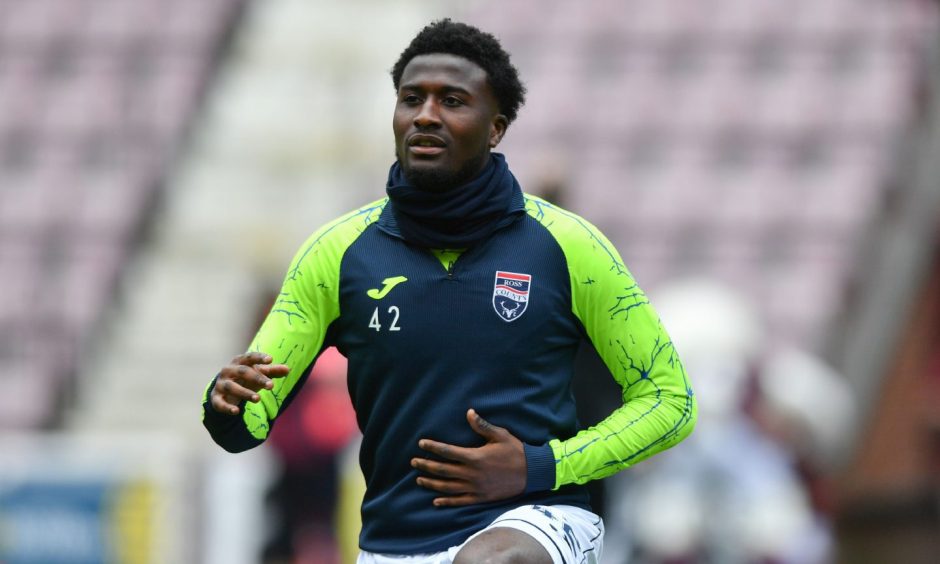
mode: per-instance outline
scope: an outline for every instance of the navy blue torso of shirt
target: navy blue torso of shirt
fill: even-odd
[[[470,428],[465,413],[471,407],[490,422],[505,428],[526,444],[537,445],[574,436],[578,427],[571,387],[573,357],[585,333],[572,312],[569,275],[564,252],[546,228],[524,213],[480,244],[463,252],[449,269],[429,250],[406,243],[398,232],[389,205],[378,222],[369,225],[344,253],[340,270],[340,315],[329,330],[333,342],[349,360],[349,389],[363,435],[360,462],[368,486],[362,509],[361,548],[372,552],[398,554],[438,552],[458,544],[509,509],[526,503],[567,504],[588,508],[588,495],[581,485],[531,492],[514,499],[459,507],[437,508],[431,501],[440,494],[416,485],[417,471],[409,464],[413,457],[435,458],[417,446],[422,438],[468,447],[481,446],[485,441]],[[389,290],[381,298],[369,297],[369,290]],[[398,277],[408,279],[385,287],[382,281]]]

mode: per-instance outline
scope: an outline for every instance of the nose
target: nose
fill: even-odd
[[[419,128],[435,127],[440,125],[440,119],[437,102],[433,98],[429,96],[420,107],[418,114],[414,117],[414,125]]]

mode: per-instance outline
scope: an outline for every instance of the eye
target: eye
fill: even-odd
[[[406,104],[411,105],[417,104],[421,102],[421,100],[417,95],[413,94],[404,94],[400,99],[401,102]]]
[[[454,107],[463,105],[465,103],[461,99],[455,96],[446,96],[442,101],[443,104],[447,106]]]

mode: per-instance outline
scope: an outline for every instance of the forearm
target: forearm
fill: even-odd
[[[591,480],[604,478],[667,449],[681,441],[690,434],[694,426],[696,411],[694,398],[691,393],[678,394],[666,392],[631,399],[595,426],[581,431],[576,436],[564,441],[554,440],[549,443],[555,458],[555,488],[572,483],[582,484]]]

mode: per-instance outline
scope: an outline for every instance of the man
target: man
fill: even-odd
[[[696,416],[695,400],[681,364],[654,311],[607,239],[580,217],[522,193],[503,156],[493,153],[524,100],[524,87],[497,39],[473,27],[443,19],[421,30],[391,70],[397,98],[393,122],[397,159],[389,172],[386,197],[327,224],[305,242],[290,266],[280,296],[246,354],[237,356],[210,384],[204,398],[204,423],[216,442],[233,452],[259,445],[303,382],[319,352],[333,344],[349,359],[348,386],[363,435],[360,462],[368,487],[362,506],[361,563],[404,562],[596,562],[602,545],[603,527],[580,484],[607,476],[678,443],[691,432]],[[579,431],[570,390],[573,358],[581,338],[589,338],[623,390],[623,405],[595,427]]]

